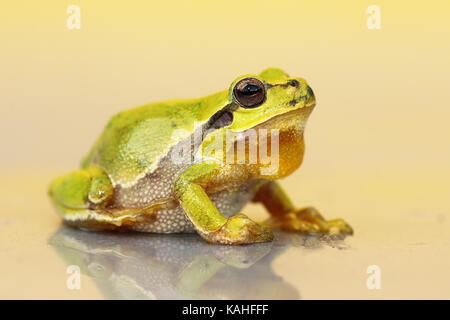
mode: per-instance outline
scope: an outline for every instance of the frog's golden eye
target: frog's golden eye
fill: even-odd
[[[255,78],[245,78],[237,82],[233,90],[233,94],[235,98],[240,105],[245,108],[253,108],[257,107],[263,103],[266,98],[266,94],[264,84],[259,80]]]

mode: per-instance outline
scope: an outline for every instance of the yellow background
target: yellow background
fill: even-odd
[[[269,66],[279,66],[290,74],[306,78],[316,92],[318,103],[308,127],[307,137],[308,149],[306,165],[340,168],[344,166],[378,169],[391,165],[422,170],[449,163],[448,135],[450,62],[449,19],[450,5],[448,1],[377,1],[381,9],[382,30],[369,30],[366,26],[368,1],[156,1],[78,1],[16,1],[2,2],[0,21],[1,105],[2,169],[64,165],[74,166],[91,145],[110,116],[123,109],[149,102],[179,97],[196,97],[225,89],[236,76],[245,73],[256,73]],[[76,3],[81,9],[81,30],[66,29],[67,6]]]
[[[58,290],[49,288],[46,295],[40,289],[44,280],[21,278],[33,261],[57,259],[53,252],[42,251],[41,244],[58,226],[59,220],[46,199],[46,186],[55,175],[77,168],[80,159],[88,150],[110,116],[124,109],[153,101],[201,96],[227,88],[232,80],[243,73],[257,73],[269,66],[280,67],[290,74],[307,79],[316,94],[318,103],[307,125],[305,162],[301,169],[283,182],[297,205],[315,205],[328,217],[340,216],[351,222],[356,231],[353,246],[369,245],[384,262],[380,247],[406,246],[410,243],[422,242],[449,245],[450,139],[450,1],[363,1],[102,1],[85,0],[57,1],[10,1],[0,3],[0,204],[0,247],[9,264],[0,264],[1,275],[12,275],[3,279],[0,297],[55,297]],[[414,295],[408,286],[410,277],[418,277],[415,272],[401,276],[402,265],[393,265],[403,285],[377,297],[421,297],[428,292],[434,297],[449,296],[447,291],[433,291],[434,283],[423,279],[420,293]],[[294,267],[286,257],[278,268],[294,281],[301,279],[310,297],[320,297],[323,292],[293,273]],[[67,7],[76,3],[81,9],[81,30],[66,29]],[[366,8],[374,3],[381,8],[381,30],[368,30]],[[441,255],[438,266],[428,270],[435,282],[450,286],[450,280],[438,272],[448,270],[448,256]],[[63,262],[58,265],[38,265],[38,271],[66,277]],[[417,257],[417,263],[435,255],[430,248]],[[326,297],[340,297],[341,292],[331,290]],[[59,297],[71,298],[73,293],[62,290]],[[360,297],[375,297],[363,290]],[[250,211],[257,215],[260,209],[251,207]],[[21,290],[26,284],[30,289],[25,293]]]

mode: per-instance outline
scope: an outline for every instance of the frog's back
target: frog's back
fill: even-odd
[[[208,99],[215,98],[223,99],[223,92],[201,99],[193,99],[175,100],[148,104],[125,111],[113,116],[91,150],[82,163],[83,168],[93,165],[100,167],[108,174],[114,186],[126,187],[136,183],[142,177],[156,170],[160,161],[167,155],[173,146],[189,137],[194,130],[194,126],[205,121],[215,112],[215,108],[208,107]]]

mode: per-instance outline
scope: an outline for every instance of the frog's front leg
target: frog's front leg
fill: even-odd
[[[311,207],[296,209],[286,194],[278,183],[273,181],[269,181],[260,187],[253,200],[253,201],[262,203],[272,216],[263,223],[273,228],[280,228],[289,231],[298,231],[304,233],[321,233],[344,234],[353,234],[353,230],[351,226],[342,219],[326,220],[315,208]]]
[[[114,193],[114,189],[109,178],[104,171],[96,167],[91,167],[84,169],[75,171],[64,176],[58,178],[53,181],[49,189],[49,193],[55,207],[66,223],[73,226],[85,228],[106,229],[119,229],[138,222],[143,222],[154,217],[151,208],[114,208],[111,204]]]
[[[231,244],[235,245],[269,241],[273,240],[273,235],[269,227],[261,225],[253,221],[243,214],[239,213],[229,218],[224,217],[219,211],[209,197],[205,190],[215,184],[222,185],[224,181],[233,182],[228,179],[235,179],[235,174],[227,175],[222,165],[214,161],[205,161],[191,166],[178,177],[174,186],[174,192],[176,197],[196,230],[208,243]]]

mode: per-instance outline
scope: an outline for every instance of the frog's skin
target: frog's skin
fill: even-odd
[[[83,228],[106,229],[124,231],[129,230],[161,233],[196,232],[208,242],[224,244],[245,244],[273,240],[272,227],[305,233],[333,233],[352,234],[352,228],[341,219],[327,221],[314,208],[296,209],[275,180],[289,175],[301,165],[304,152],[303,131],[307,120],[315,105],[315,98],[313,92],[304,79],[290,77],[278,68],[268,68],[258,75],[244,75],[233,81],[229,89],[199,99],[177,100],[149,104],[119,113],[111,119],[78,170],[52,181],[49,193],[57,210],[67,224]],[[188,141],[194,141],[190,147],[194,150],[205,150],[215,134],[246,133],[252,129],[267,129],[269,141],[271,129],[279,129],[278,170],[263,174],[261,170],[270,166],[259,161],[255,163],[229,163],[225,161],[225,152],[216,152],[198,162],[173,162],[172,151]],[[261,202],[272,216],[260,225],[238,211],[249,201]],[[204,138],[199,141],[192,139],[200,134]]]

